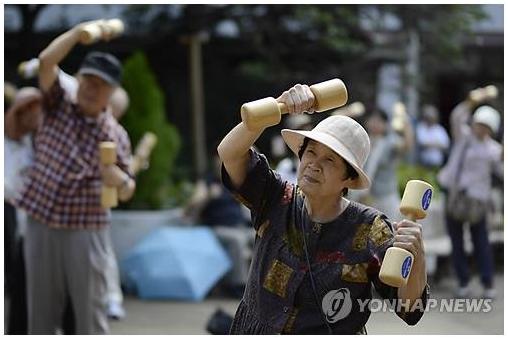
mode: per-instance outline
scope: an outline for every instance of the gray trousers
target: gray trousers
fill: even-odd
[[[106,277],[107,285],[107,302],[115,302],[122,305],[123,299],[123,294],[121,288],[121,284],[119,274],[119,270],[116,255],[114,251],[113,246],[111,239],[111,231],[109,228],[107,231],[107,247],[106,266],[104,272]]]
[[[103,272],[106,264],[107,229],[95,230],[79,230],[53,229],[29,217],[25,238],[24,249],[26,264],[28,319],[28,334],[54,334],[61,326],[67,294],[71,299],[76,322],[76,334],[104,334],[108,332],[108,324],[105,310],[106,290],[106,279]]]

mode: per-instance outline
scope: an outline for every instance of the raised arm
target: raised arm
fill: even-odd
[[[257,130],[249,130],[242,121],[230,131],[224,138],[219,145],[217,151],[222,162],[233,183],[236,187],[240,187],[243,183],[247,174],[247,167],[249,159],[249,150],[260,136],[266,127],[263,127]],[[307,111],[309,112],[313,111],[315,98],[308,85],[296,85],[276,99],[280,103],[284,103],[288,108],[290,114],[302,113]]]
[[[39,85],[42,91],[48,91],[52,86],[58,75],[58,65],[67,55],[74,46],[79,42],[80,30],[79,31],[79,25],[64,33],[51,42],[49,46],[44,49],[39,55],[39,59],[40,63],[39,68]]]
[[[452,111],[450,118],[451,132],[452,137],[455,141],[470,133],[469,120],[471,116],[473,108],[490,100],[497,98],[498,94],[497,86],[489,85],[489,86],[477,88],[469,92],[469,93],[466,99],[458,104]]]
[[[247,129],[243,122],[241,122],[231,130],[224,138],[219,145],[217,149],[219,156],[235,187],[240,187],[246,177],[247,165],[249,158],[249,150],[254,144],[265,129],[254,131]]]
[[[39,85],[42,91],[46,91],[50,89],[58,75],[58,65],[68,54],[77,43],[89,44],[96,41],[95,39],[91,39],[88,34],[90,28],[94,28],[99,39],[108,40],[113,37],[114,33],[109,25],[103,20],[95,20],[81,23],[62,34],[52,41],[49,46],[44,49],[39,55]]]
[[[451,134],[454,141],[456,141],[460,139],[467,134],[470,129],[468,122],[470,118],[472,111],[472,103],[468,101],[464,101],[455,106],[451,113],[450,118]]]

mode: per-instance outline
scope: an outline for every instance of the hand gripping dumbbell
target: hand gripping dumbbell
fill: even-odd
[[[469,94],[469,99],[473,101],[475,103],[480,103],[484,101],[493,99],[497,98],[498,94],[498,90],[496,86],[492,85],[490,85],[485,87],[472,90]]]
[[[103,28],[109,30],[111,38],[122,34],[124,30],[124,26],[123,22],[119,19],[111,19],[107,20],[99,20],[93,21],[86,25],[81,29],[80,36],[80,42],[83,44],[90,44],[97,41],[101,39],[103,35]]]
[[[99,144],[100,156],[100,160],[103,165],[114,165],[117,159],[116,146],[115,142],[102,142]],[[117,188],[113,187],[107,186],[103,184],[101,188],[101,206],[104,208],[112,208],[118,206],[118,201]]]
[[[257,130],[278,124],[280,122],[282,114],[289,113],[285,104],[279,103],[272,97],[262,99],[243,104],[241,108],[241,116],[243,122],[249,130]],[[315,97],[315,111],[319,112],[342,106],[347,102],[348,97],[347,90],[344,84],[341,80],[337,78],[309,86]]]
[[[395,287],[401,287],[406,285],[409,277],[414,260],[414,257],[412,253],[404,249],[396,247],[390,247],[386,252],[380,271],[379,276],[380,280],[386,284]],[[417,180],[410,180],[406,185],[400,206],[400,212],[407,218],[413,221],[419,220],[426,217],[426,212],[430,205],[433,189],[431,185],[423,181]]]

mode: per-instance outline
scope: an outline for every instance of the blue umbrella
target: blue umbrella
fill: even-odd
[[[209,291],[231,268],[231,261],[214,234],[208,227],[176,227],[172,226],[155,229],[144,238],[130,251],[125,255],[120,265],[124,282],[129,290],[131,288],[137,291],[139,297],[147,299],[179,299],[199,301],[203,299]]]

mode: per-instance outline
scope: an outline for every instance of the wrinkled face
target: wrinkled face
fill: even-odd
[[[79,85],[77,96],[78,105],[85,115],[91,117],[97,117],[107,106],[114,89],[114,87],[98,76],[86,74],[82,74],[78,77]]]
[[[489,136],[493,134],[492,130],[486,125],[481,123],[473,123],[472,126],[472,131],[475,136],[479,139],[482,140]]]
[[[298,184],[304,193],[309,196],[337,197],[341,196],[343,188],[348,187],[352,184],[352,179],[345,179],[347,175],[346,164],[343,158],[326,146],[316,141],[310,140],[302,156],[298,170]]]
[[[381,136],[385,134],[387,128],[386,124],[387,124],[385,120],[378,115],[374,115],[370,117],[369,117],[366,123],[366,127],[369,135],[376,136]]]
[[[18,111],[19,117],[19,122],[21,129],[24,133],[30,133],[36,131],[42,121],[42,105],[40,100],[34,100],[23,106],[19,113]]]

